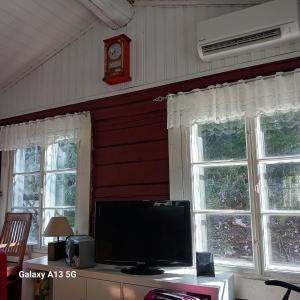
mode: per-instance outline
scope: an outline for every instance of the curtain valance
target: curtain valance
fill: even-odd
[[[189,127],[194,123],[203,123],[214,122],[219,123],[242,118],[247,116],[252,117],[260,113],[271,114],[275,112],[286,112],[300,109],[300,68],[292,72],[281,72],[273,76],[263,77],[261,76],[251,80],[243,80],[233,83],[228,83],[212,86],[202,90],[196,90],[186,93],[179,93],[175,95],[168,95],[168,128],[177,128],[181,126]]]
[[[6,151],[19,149],[29,147],[35,145],[44,146],[61,141],[66,140],[77,143],[81,138],[81,136],[85,131],[86,124],[90,124],[90,112],[80,113],[70,114],[23,123],[5,126],[0,126],[0,151]]]

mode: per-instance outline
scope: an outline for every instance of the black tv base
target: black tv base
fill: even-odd
[[[165,270],[157,268],[148,266],[146,265],[139,265],[137,266],[127,268],[123,268],[122,267],[121,272],[128,274],[135,275],[156,275],[163,274]]]

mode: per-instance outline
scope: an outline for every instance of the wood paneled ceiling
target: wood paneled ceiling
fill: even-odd
[[[77,0],[0,0],[0,91],[14,83],[38,66],[41,63],[59,51],[64,47],[72,40],[86,30],[98,19],[94,14]],[[215,5],[248,4],[252,5],[267,1],[265,0],[135,0],[129,2],[136,6],[153,5],[193,5],[210,4]]]
[[[32,68],[36,67],[39,63],[55,52],[62,48],[65,44],[98,19],[92,13],[76,0],[0,0],[0,89],[15,81]]]
[[[219,6],[228,5],[252,5],[259,4],[264,2],[271,1],[272,0],[132,0],[135,6],[146,6],[150,5],[163,6],[184,5],[215,5]]]

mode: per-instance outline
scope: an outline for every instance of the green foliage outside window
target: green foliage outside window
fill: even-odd
[[[225,216],[218,213],[211,215],[204,215],[206,229],[208,250],[212,251],[217,257],[226,258],[238,258],[246,260],[252,260],[251,216],[241,216],[236,215],[226,216],[226,210],[250,210],[248,168],[244,165],[230,165],[230,161],[246,162],[246,144],[245,123],[241,121],[234,121],[222,124],[214,124],[198,125],[198,133],[197,138],[199,163],[196,167],[201,193],[202,208],[213,210],[224,210]],[[257,141],[260,145],[261,153],[258,153],[258,159],[265,158],[272,158],[272,162],[267,160],[260,162],[259,175],[260,183],[265,192],[261,194],[261,208],[268,210],[275,210],[274,215],[266,216],[269,226],[264,230],[269,234],[270,246],[270,262],[276,264],[285,264],[300,265],[300,217],[293,215],[293,210],[300,210],[300,162],[298,156],[295,160],[293,156],[300,155],[300,112],[291,112],[289,113],[279,113],[271,116],[261,115],[259,122],[260,135]],[[225,161],[223,165],[201,165],[207,163],[213,163],[220,160]],[[276,212],[289,211],[288,215],[276,216]],[[200,198],[196,194],[196,199]]]
[[[248,183],[247,166],[233,166],[231,167],[209,167],[204,169],[204,174],[203,179],[205,183],[205,191],[206,207],[209,209],[236,209],[240,210],[249,209],[249,196]]]
[[[29,239],[29,242],[36,243],[39,239],[39,234],[46,224],[40,224],[40,209],[41,211],[40,201],[43,201],[43,214],[42,218],[44,223],[49,221],[51,216],[66,216],[74,229],[75,223],[76,187],[77,145],[66,141],[61,141],[59,143],[47,146],[45,151],[40,147],[36,146],[17,150],[15,154],[14,166],[13,193],[12,210],[17,211],[31,212],[33,216]],[[40,177],[41,165],[43,153],[45,162],[44,173],[44,178]],[[60,209],[62,205],[70,208]],[[41,194],[41,187],[45,191]]]
[[[234,121],[230,122],[217,124],[212,123],[203,125],[199,125],[198,134],[202,138],[203,148],[203,160],[206,161],[217,160],[240,159],[246,158],[246,151],[245,128],[245,123],[241,121]]]
[[[272,156],[276,156],[295,155],[300,154],[300,112],[291,112],[287,113],[278,113],[271,116],[261,115],[261,129],[264,134],[264,148],[265,156],[269,157]]]

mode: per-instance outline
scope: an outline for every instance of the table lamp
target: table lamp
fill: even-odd
[[[73,232],[70,226],[66,217],[52,217],[49,222],[43,234],[46,237],[57,237],[57,241],[48,243],[48,260],[52,261],[60,259],[65,258],[65,241],[60,241],[59,238],[61,236],[66,236],[73,235]]]

